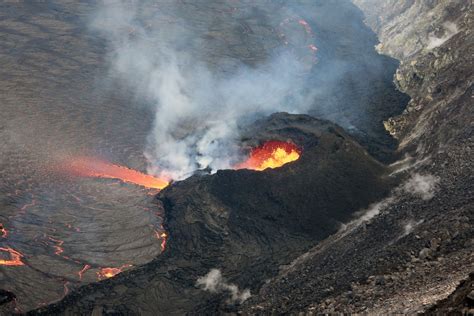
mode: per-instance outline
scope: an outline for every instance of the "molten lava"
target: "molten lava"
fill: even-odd
[[[267,142],[251,151],[248,159],[244,162],[236,166],[236,169],[251,169],[261,171],[270,168],[278,168],[285,164],[299,159],[301,151],[295,144],[289,142],[275,141],[267,141]]]
[[[167,237],[168,237],[166,232],[162,231],[163,232],[155,231],[156,238],[160,240],[161,240],[161,244],[160,244],[162,253],[165,250],[167,241]]]
[[[1,222],[0,224],[0,233],[2,238],[7,238],[8,236],[8,232],[5,228]]]
[[[105,178],[114,179],[118,179],[124,182],[136,184],[147,188],[162,189],[166,187],[169,183],[168,179],[158,178],[121,166],[104,161],[99,159],[87,157],[79,157],[70,162],[68,168],[70,172],[79,176]]]
[[[103,280],[109,278],[110,278],[124,271],[122,270],[125,268],[131,267],[132,266],[128,264],[126,265],[121,266],[123,267],[115,268],[111,267],[101,268],[99,272],[97,272],[97,276],[99,280]]]
[[[0,252],[5,252],[9,254],[10,258],[11,259],[0,259],[0,265],[9,266],[20,266],[24,265],[24,264],[21,259],[23,255],[17,251],[9,247],[0,247]]]

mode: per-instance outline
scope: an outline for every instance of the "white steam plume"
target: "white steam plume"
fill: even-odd
[[[404,226],[404,231],[401,237],[407,236],[407,235],[411,234],[416,227],[424,222],[424,220],[415,221],[413,220],[409,220]]]
[[[137,92],[140,97],[153,105],[155,112],[154,126],[149,136],[145,155],[149,163],[148,172],[155,175],[164,174],[174,179],[183,179],[199,168],[209,167],[214,170],[231,167],[238,155],[238,151],[235,145],[238,137],[238,128],[241,121],[254,119],[257,115],[268,114],[278,111],[297,113],[305,112],[309,102],[304,102],[300,87],[304,65],[294,56],[289,53],[280,53],[258,67],[240,66],[230,74],[211,71],[206,63],[199,58],[200,53],[186,48],[186,39],[193,38],[192,27],[186,27],[184,20],[179,20],[179,23],[160,23],[161,27],[153,27],[140,21],[139,5],[132,3],[118,3],[114,2],[103,7],[94,19],[94,29],[102,33],[111,46],[111,69],[114,75],[125,79]],[[287,101],[290,95],[292,102]]]
[[[459,30],[456,24],[451,22],[445,22],[447,23],[443,23],[444,36],[440,37],[438,37],[434,35],[430,35],[428,38],[427,49],[430,50],[437,47],[441,46],[443,44],[459,32]]]
[[[230,295],[229,303],[241,303],[248,299],[251,295],[250,290],[246,289],[241,292],[236,284],[227,283],[226,281],[222,276],[221,270],[216,269],[211,269],[208,274],[197,279],[196,286],[200,287],[204,290],[213,293],[217,293],[228,292]]]
[[[403,188],[406,192],[414,195],[418,195],[420,197],[424,200],[429,200],[434,197],[435,192],[437,186],[439,182],[439,178],[429,174],[423,175],[416,173],[414,173],[410,179],[405,183]]]

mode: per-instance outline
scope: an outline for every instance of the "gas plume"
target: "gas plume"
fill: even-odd
[[[219,293],[226,292],[230,294],[229,302],[232,303],[238,302],[241,303],[248,299],[251,295],[250,290],[246,289],[242,291],[240,291],[237,285],[229,283],[222,277],[222,272],[218,269],[211,269],[208,274],[199,278],[196,283],[196,286],[200,287],[204,290],[213,293]]]
[[[419,196],[424,200],[429,200],[434,197],[439,181],[438,177],[428,174],[423,175],[418,173],[414,173],[408,181],[404,184],[404,190],[408,193]]]
[[[214,170],[232,167],[241,157],[237,143],[239,127],[243,122],[247,124],[259,116],[281,111],[296,113],[306,111],[306,106],[311,102],[303,102],[307,96],[302,92],[301,81],[308,66],[289,50],[276,50],[257,66],[250,66],[240,63],[230,72],[217,71],[210,66],[199,46],[191,48],[188,42],[198,37],[179,15],[179,11],[174,7],[176,20],[170,23],[157,14],[151,16],[151,22],[145,19],[139,3],[115,3],[105,4],[93,20],[94,29],[102,34],[110,46],[110,67],[112,76],[123,80],[135,90],[138,98],[151,105],[154,112],[154,125],[149,135],[145,155],[149,163],[148,173],[172,179],[183,179],[197,169],[209,167]],[[301,33],[309,32],[307,23],[300,22]],[[309,54],[315,53],[316,47],[312,43],[310,48],[306,47]]]

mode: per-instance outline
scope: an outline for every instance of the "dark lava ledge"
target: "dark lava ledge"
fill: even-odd
[[[211,294],[195,286],[196,280],[214,268],[218,268],[229,281],[256,293],[265,280],[276,274],[280,266],[289,263],[325,237],[337,231],[341,224],[351,219],[354,212],[385,196],[398,180],[387,175],[386,168],[374,159],[341,128],[331,122],[304,115],[278,113],[256,123],[241,135],[244,145],[253,146],[263,140],[291,140],[302,148],[303,152],[299,160],[279,168],[260,172],[248,170],[222,170],[212,175],[195,175],[185,180],[173,184],[158,194],[158,207],[163,207],[166,215],[165,224],[169,237],[166,251],[152,262],[121,274],[114,278],[102,282],[84,286],[66,296],[62,301],[33,311],[28,314],[83,314],[100,311],[105,314],[177,314],[201,312],[233,311],[233,306],[228,305],[227,294]]]

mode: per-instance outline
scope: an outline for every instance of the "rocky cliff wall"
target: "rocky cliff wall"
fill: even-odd
[[[473,28],[473,14],[471,1],[424,1],[420,0],[394,1],[353,0],[366,14],[366,21],[379,36],[380,43],[377,47],[380,53],[399,59],[401,64],[395,76],[395,81],[400,89],[410,95],[412,99],[403,114],[385,121],[385,125],[392,135],[399,139],[401,150],[414,146],[421,155],[432,154],[449,146],[463,143],[472,137],[472,97],[474,36],[472,32]]]
[[[257,294],[245,303],[242,309],[249,313],[271,312],[276,313],[332,313],[336,312],[380,314],[391,313],[434,313],[441,311],[473,313],[470,300],[461,298],[449,306],[452,293],[468,293],[459,289],[474,269],[473,167],[472,163],[473,133],[472,91],[473,69],[473,13],[471,1],[380,0],[353,0],[355,4],[365,13],[367,23],[379,37],[378,52],[400,59],[400,66],[393,78],[400,90],[412,97],[404,113],[386,120],[385,127],[399,142],[398,152],[400,161],[392,165],[395,173],[404,173],[411,178],[388,198],[373,206],[357,221],[350,224],[280,271],[279,275],[263,286]],[[431,194],[417,196],[416,191]]]

